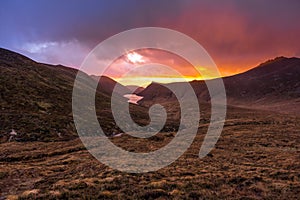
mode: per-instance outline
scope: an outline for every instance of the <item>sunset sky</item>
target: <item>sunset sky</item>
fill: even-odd
[[[197,80],[212,78],[216,77],[205,77],[196,70],[191,63],[177,55],[169,52],[155,49],[142,49],[140,50],[133,51],[125,54],[118,59],[113,62],[106,70],[104,74],[108,76],[113,76],[115,80],[123,84],[128,85],[138,85],[145,86],[153,81],[161,83],[176,82]],[[145,67],[139,67],[140,65]],[[202,70],[206,70],[203,67]],[[167,68],[170,67],[171,69]]]
[[[300,0],[230,0],[226,1],[216,0],[205,1],[191,0],[153,0],[149,1],[133,0],[112,0],[106,1],[86,0],[53,0],[49,1],[43,0],[1,0],[0,5],[0,47],[19,52],[31,58],[40,62],[65,65],[78,68],[91,50],[99,43],[109,37],[126,30],[139,27],[161,27],[173,29],[182,32],[199,42],[211,56],[219,68],[222,76],[226,76],[242,72],[256,66],[260,63],[277,56],[300,57],[300,28],[299,24],[300,14]],[[131,55],[126,55],[115,62],[115,70],[123,66],[146,61],[150,62],[154,61],[169,65],[182,72],[186,78],[193,79],[197,76],[188,62],[176,56],[165,52],[146,50],[135,52]],[[120,72],[113,72],[112,68],[109,74],[116,79],[120,76]]]

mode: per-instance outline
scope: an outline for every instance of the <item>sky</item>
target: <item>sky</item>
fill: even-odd
[[[79,68],[84,59],[94,47],[104,40],[122,31],[140,27],[162,27],[179,31],[191,37],[204,47],[219,68],[222,76],[226,76],[242,72],[254,67],[263,62],[278,56],[295,57],[300,57],[300,27],[299,23],[300,15],[300,0],[294,0],[208,0],[204,1],[196,0],[153,0],[149,1],[137,0],[46,0],[0,0],[0,46],[23,54],[37,61],[54,64],[59,64]],[[144,50],[132,55],[127,55],[117,61],[112,68],[116,68],[121,65],[140,64],[139,59],[143,61],[159,61],[165,64],[173,64],[179,71],[181,66],[185,77],[192,79],[197,78],[195,73],[191,75],[192,69],[179,56],[153,50]],[[119,74],[110,73],[112,77],[118,79]],[[130,61],[130,57],[136,60],[134,62]]]

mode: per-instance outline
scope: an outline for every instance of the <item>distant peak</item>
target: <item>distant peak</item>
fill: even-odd
[[[270,65],[268,64],[276,63],[284,61],[292,60],[296,59],[300,59],[295,57],[289,57],[291,58],[283,56],[279,56],[277,57],[276,57],[272,59],[270,59],[260,64],[259,66]]]
[[[163,83],[159,82],[153,81],[148,85],[164,85],[169,83]]]
[[[271,62],[276,61],[285,60],[289,58],[283,56],[279,56],[277,57],[276,57],[272,59],[267,60],[266,62]]]
[[[270,61],[277,61],[286,60],[290,59],[290,58],[283,56],[280,56],[276,57]]]
[[[273,60],[287,59],[288,59],[288,57],[282,56],[278,56],[277,58],[276,56]]]

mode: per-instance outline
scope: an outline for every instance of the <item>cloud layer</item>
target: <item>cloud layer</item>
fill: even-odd
[[[178,0],[171,1],[161,0],[144,1],[134,0],[121,0],[101,1],[91,0],[85,1],[75,0],[71,1],[63,0],[42,1],[34,0],[23,1],[11,0],[3,0],[0,4],[0,22],[1,26],[0,37],[0,46],[17,51],[39,61],[57,64],[59,63],[75,67],[79,67],[87,53],[100,42],[109,37],[122,31],[138,27],[155,26],[170,28],[187,34],[204,46],[220,68],[223,75],[228,75],[246,70],[267,59],[282,55],[287,56],[300,56],[300,28],[299,24],[300,14],[300,1],[296,0],[285,1],[275,0],[256,0],[246,1],[234,0],[224,1],[218,0],[206,1],[186,0],[182,1]]]

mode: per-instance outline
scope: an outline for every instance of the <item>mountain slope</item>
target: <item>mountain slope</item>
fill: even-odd
[[[8,133],[14,128],[18,134],[16,140],[23,141],[34,141],[36,140],[43,141],[68,140],[77,137],[73,121],[72,108],[72,98],[73,84],[78,70],[58,65],[57,66],[39,63],[14,52],[0,48],[0,114],[0,141],[7,141]],[[104,123],[100,125],[108,136],[113,131],[118,129],[114,123],[110,109],[110,97],[106,92],[106,88],[98,87],[96,94],[96,108],[99,120]],[[89,87],[89,83],[95,81],[86,74],[86,80],[82,83],[83,87]],[[127,101],[127,98],[120,98],[120,101]]]
[[[300,97],[300,84],[299,80],[300,74],[300,59],[296,58],[288,58],[280,57],[273,60],[268,61],[260,65],[259,66],[244,73],[229,77],[224,78],[224,82],[227,89],[229,98],[233,98],[234,101],[238,101],[242,100],[247,101],[252,101],[249,103],[253,103],[253,101],[263,101],[261,102],[269,101],[274,102],[284,100],[290,100],[295,99]]]
[[[46,141],[69,140],[77,137],[77,133],[74,126],[72,108],[72,98],[73,86],[78,70],[58,65],[53,65],[38,63],[20,54],[4,49],[0,48],[0,126],[0,143],[8,141],[12,128],[17,132],[16,141]],[[127,104],[128,99],[122,95],[131,93],[129,89],[122,85],[107,77],[101,77],[100,81],[97,88],[95,98],[96,114],[100,125],[107,137],[123,131],[116,125],[111,109],[111,96],[114,86],[119,86],[118,94],[114,97],[123,105]],[[136,105],[130,104],[129,108],[132,119],[137,123],[143,126],[149,124],[148,108]],[[81,81],[80,87],[88,88],[95,83],[94,79],[84,73],[85,79]],[[168,131],[178,126],[173,120],[168,120],[162,131]],[[119,111],[119,115],[123,117],[126,114]]]
[[[100,76],[91,75],[91,76],[94,80],[98,81],[98,85],[100,90],[105,93],[111,96],[114,89],[115,88],[116,88],[116,92],[122,96],[125,94],[129,94],[131,93],[130,89],[129,89],[125,86],[106,76]]]
[[[299,79],[300,75],[300,58],[290,58],[280,57],[264,63],[255,68],[240,74],[223,78],[227,96],[228,104],[236,106],[276,110],[289,113],[292,112],[297,113],[298,109],[295,110],[295,106],[299,107],[300,89],[300,83]],[[172,101],[177,100],[170,90],[166,89],[163,84],[152,83],[144,90],[137,95],[139,95],[144,97],[139,103],[144,105],[167,100]],[[192,81],[190,83],[200,101],[209,101],[210,97],[205,82],[203,81]],[[183,83],[170,83],[169,86],[179,88]],[[185,88],[182,88],[182,92],[184,93]],[[290,110],[293,106],[294,110]]]
[[[132,93],[137,94],[143,91],[144,89],[144,88],[139,86],[133,85],[126,85],[126,86]]]

